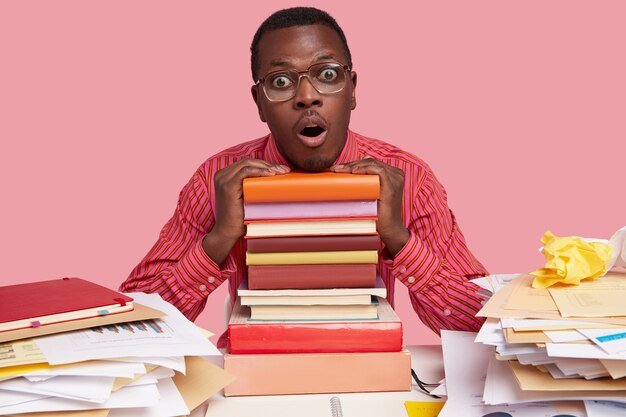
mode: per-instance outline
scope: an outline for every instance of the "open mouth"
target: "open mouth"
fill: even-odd
[[[303,136],[313,138],[318,136],[324,132],[326,130],[317,125],[310,127],[306,127],[299,132]]]

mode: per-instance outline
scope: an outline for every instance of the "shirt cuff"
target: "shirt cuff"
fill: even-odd
[[[419,291],[427,284],[430,279],[439,269],[441,265],[441,261],[422,240],[417,237],[413,231],[409,230],[410,236],[406,243],[393,259],[383,259],[383,268],[386,268],[395,277],[408,287],[415,291]]]
[[[185,254],[176,267],[176,276],[182,288],[188,289],[189,295],[198,300],[204,299],[215,289],[222,283],[231,277],[236,270],[236,265],[230,253],[221,268],[208,256],[204,250],[202,243],[202,238]]]

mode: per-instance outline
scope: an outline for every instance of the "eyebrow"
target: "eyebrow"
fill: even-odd
[[[292,66],[290,62],[285,60],[283,60],[277,59],[279,60],[274,60],[270,61],[270,67],[275,67],[288,66],[286,67]],[[330,53],[324,53],[326,54],[319,55],[315,57],[314,62],[317,62],[331,59],[336,60],[336,58],[334,54]]]

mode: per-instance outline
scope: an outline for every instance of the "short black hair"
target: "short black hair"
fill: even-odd
[[[323,24],[328,26],[334,30],[338,35],[343,45],[347,61],[345,64],[352,68],[352,62],[351,55],[344,32],[333,17],[326,12],[316,8],[310,7],[295,7],[277,11],[270,16],[260,25],[255,34],[251,46],[251,63],[252,77],[256,81],[259,68],[258,45],[264,34],[269,31],[297,26],[303,26],[317,24]]]

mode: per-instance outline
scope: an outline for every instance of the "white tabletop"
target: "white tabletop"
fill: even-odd
[[[291,395],[283,396],[268,396],[224,397],[223,392],[213,395],[209,401],[206,417],[257,417],[261,416],[282,417],[317,417],[332,416],[330,405],[330,399],[337,396],[340,400],[343,417],[367,417],[372,416],[407,417],[404,401],[439,401],[423,393],[413,381],[412,391],[402,392],[335,394]],[[412,360],[412,367],[422,381],[429,383],[436,383],[444,377],[442,352],[439,344],[430,346],[409,346]],[[223,366],[223,359],[215,356],[214,363]]]

